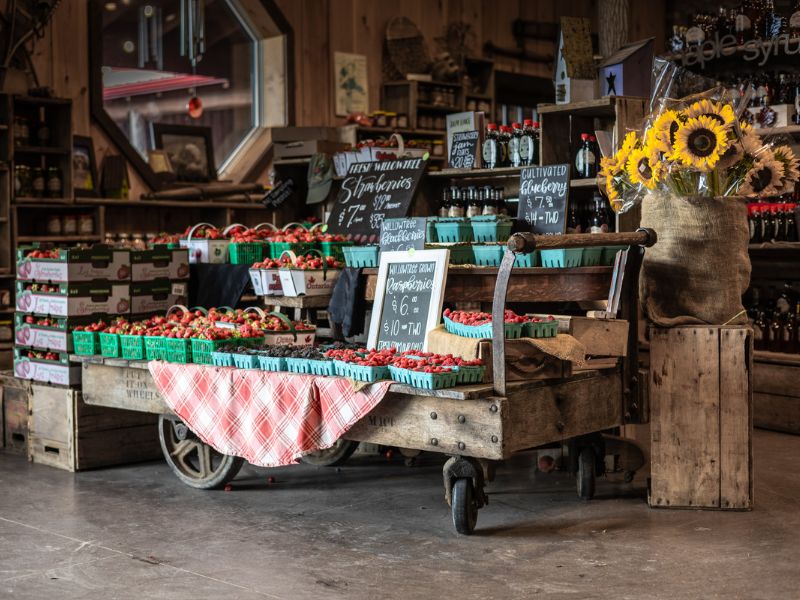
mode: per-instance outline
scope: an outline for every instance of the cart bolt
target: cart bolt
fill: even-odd
[[[497,407],[498,406],[493,404],[493,405],[490,406],[490,412],[495,413],[496,413],[498,409]]]
[[[466,420],[465,416],[463,415],[459,415],[457,419],[459,423],[464,424]]]
[[[438,444],[438,439],[436,438],[431,438],[430,443],[432,444],[430,445],[437,446]]]
[[[465,450],[466,445],[462,442],[458,442],[458,446],[459,450]]]
[[[432,412],[430,413],[430,417],[432,420],[436,420],[437,418],[437,414],[436,412]]]
[[[498,441],[498,437],[496,435],[492,435],[491,437],[491,441],[494,443],[497,443]]]
[[[565,426],[563,422],[559,421],[555,424],[557,430],[562,432]]]

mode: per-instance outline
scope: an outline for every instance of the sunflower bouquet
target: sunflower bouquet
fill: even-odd
[[[691,100],[674,102],[651,117],[642,133],[629,132],[615,155],[601,158],[598,182],[616,212],[622,212],[641,200],[648,192],[659,190],[682,196],[774,196],[792,191],[800,175],[797,159],[789,146],[764,143],[749,124],[739,120],[731,102],[696,96]]]

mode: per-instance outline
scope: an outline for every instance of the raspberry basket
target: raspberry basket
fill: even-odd
[[[452,387],[456,385],[458,377],[458,371],[454,370],[443,373],[428,373],[420,371],[414,371],[393,366],[388,367],[392,380],[401,383],[424,389],[440,389]]]
[[[367,382],[371,383],[380,380],[390,378],[389,367],[383,366],[372,367],[353,364],[338,360],[334,360],[335,370],[336,375],[353,379],[357,381]]]
[[[492,339],[492,322],[477,326],[473,326],[467,325],[453,321],[446,316],[443,316],[444,324],[447,332],[464,337],[480,339]],[[505,339],[517,339],[521,337],[523,323],[504,323]]]
[[[457,383],[462,384],[479,383],[483,382],[484,376],[486,370],[486,366],[459,366],[455,368],[457,376]]]
[[[558,327],[558,320],[553,320],[551,321],[527,322],[523,323],[522,336],[530,338],[545,338],[554,337],[557,335]]]

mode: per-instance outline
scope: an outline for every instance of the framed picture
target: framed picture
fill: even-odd
[[[368,99],[367,57],[363,55],[339,52],[334,52],[335,101],[336,116],[346,116],[355,112],[369,112]]]
[[[176,177],[177,181],[192,183],[215,181],[217,176],[214,158],[211,128],[199,126],[152,123],[153,144],[155,149],[165,151]]]
[[[73,135],[72,166],[72,178],[75,197],[93,197],[98,196],[99,181],[97,175],[97,167],[92,138],[88,136]]]

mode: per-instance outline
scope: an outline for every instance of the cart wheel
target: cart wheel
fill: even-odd
[[[586,500],[590,500],[594,497],[596,480],[595,465],[595,451],[590,447],[584,447],[580,452],[578,461],[577,480],[577,491],[579,498]]]
[[[332,466],[337,466],[345,463],[358,447],[358,442],[343,439],[339,439],[333,446],[327,449],[307,454],[299,458],[300,462],[310,465],[323,467]]]
[[[170,468],[183,483],[197,489],[213,489],[221,487],[234,478],[244,464],[244,459],[219,453],[195,437],[185,424],[179,420],[160,415],[159,420],[159,435],[162,452]]]
[[[624,477],[623,479],[625,483],[631,483],[634,479],[636,472],[634,471],[625,471],[624,473]]]
[[[475,493],[471,479],[467,478],[460,478],[455,480],[452,490],[451,508],[453,523],[455,528],[458,533],[466,535],[472,534],[475,528],[477,520],[478,508],[475,498]]]

